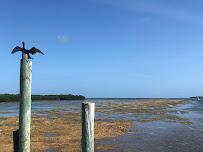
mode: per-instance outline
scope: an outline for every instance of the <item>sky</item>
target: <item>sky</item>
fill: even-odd
[[[202,8],[203,4],[203,0],[93,0],[1,0],[0,6],[0,93],[19,93],[19,74],[21,53],[11,54],[12,49],[16,46],[22,46],[22,41],[25,41],[25,47],[29,49],[34,46],[43,51],[46,55],[34,55],[32,60],[33,64],[33,71],[32,94],[79,94],[89,97],[143,98],[188,97],[192,96],[203,95],[203,12]]]

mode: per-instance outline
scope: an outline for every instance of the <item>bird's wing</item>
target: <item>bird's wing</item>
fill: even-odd
[[[34,47],[32,47],[29,51],[29,53],[33,54],[32,55],[36,53],[40,53],[44,55],[45,54],[38,49]]]
[[[23,51],[23,48],[22,48],[18,46],[16,46],[12,51],[11,53],[13,54],[19,51]]]

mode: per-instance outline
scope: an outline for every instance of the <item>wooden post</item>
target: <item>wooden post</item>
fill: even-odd
[[[31,117],[31,90],[32,72],[32,62],[28,59],[28,55],[24,53],[23,53],[21,61],[20,74],[20,105],[19,124],[19,152],[30,152],[30,135]]]
[[[18,129],[14,131],[13,132],[13,150],[14,152],[18,152],[19,146],[19,130]]]
[[[82,152],[94,152],[94,115],[95,107],[95,103],[82,103]]]

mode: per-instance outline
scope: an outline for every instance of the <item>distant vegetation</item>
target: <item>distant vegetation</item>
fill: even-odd
[[[63,95],[32,95],[32,100],[84,100],[85,98],[84,96],[80,95],[74,95],[70,94],[66,95],[62,94]],[[13,102],[20,101],[20,95],[18,94],[0,94],[0,102]]]

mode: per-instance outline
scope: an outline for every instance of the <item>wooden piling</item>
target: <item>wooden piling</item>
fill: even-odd
[[[95,103],[82,103],[82,152],[94,152],[94,115],[95,107]]]
[[[18,152],[19,146],[19,130],[18,129],[14,131],[13,132],[13,152]]]
[[[31,117],[31,90],[32,72],[32,63],[28,58],[27,54],[25,54],[23,53],[21,61],[20,70],[20,105],[19,124],[19,152],[30,152],[30,135]]]

